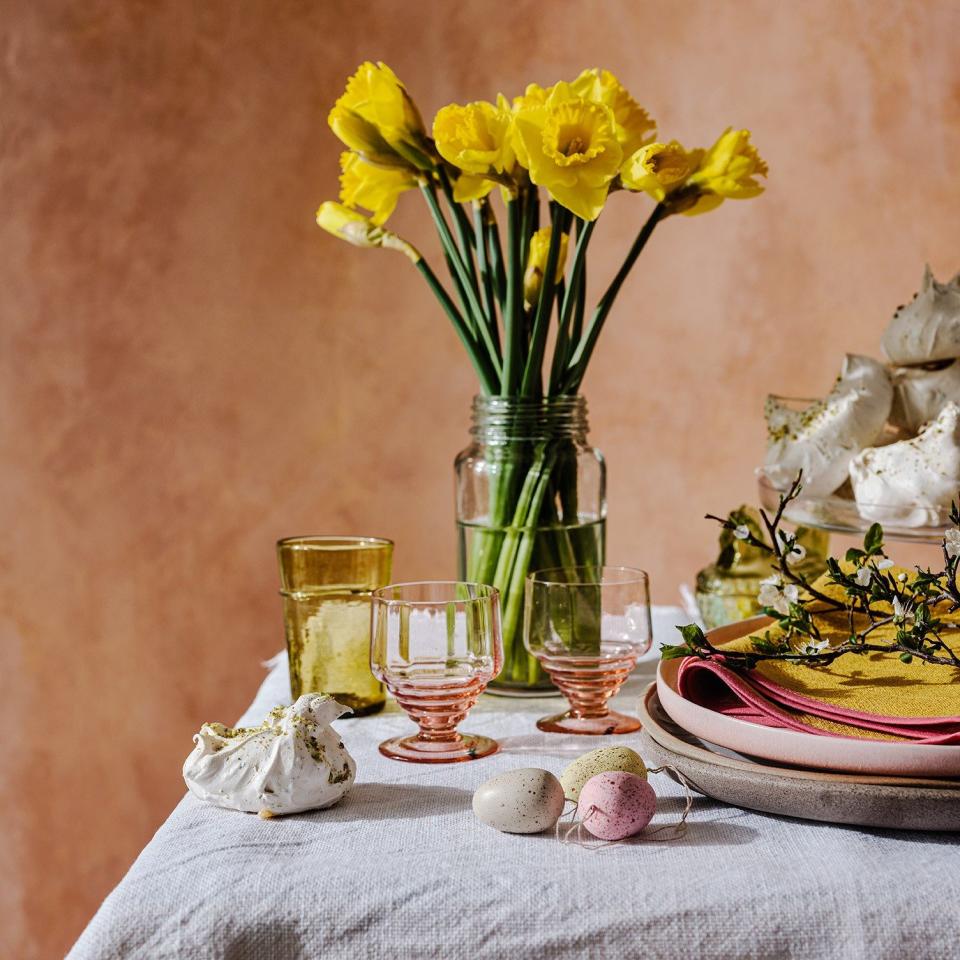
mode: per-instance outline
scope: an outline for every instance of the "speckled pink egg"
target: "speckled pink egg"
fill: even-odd
[[[642,777],[624,771],[611,771],[598,774],[588,780],[581,790],[577,810],[578,818],[586,830],[599,839],[608,840],[620,840],[636,834],[650,822],[656,810],[656,794],[648,782]]]

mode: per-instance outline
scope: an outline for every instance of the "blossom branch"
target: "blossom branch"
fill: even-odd
[[[799,496],[802,478],[800,474],[782,496],[773,517],[759,511],[771,542],[767,543],[733,519],[709,515],[737,538],[771,553],[778,573],[763,582],[759,598],[765,612],[775,620],[783,633],[776,639],[768,632],[753,641],[752,650],[734,651],[715,647],[695,623],[679,628],[685,642],[679,645],[661,645],[663,658],[694,656],[703,659],[714,658],[735,669],[752,669],[759,661],[776,660],[823,667],[848,654],[880,653],[897,655],[904,664],[913,660],[960,669],[960,653],[942,639],[941,631],[960,627],[937,618],[938,609],[946,605],[950,614],[960,608],[960,589],[956,583],[960,560],[960,512],[955,504],[950,516],[955,527],[946,533],[943,544],[944,570],[937,572],[918,568],[912,581],[904,571],[895,576],[886,572],[894,563],[884,555],[882,526],[873,523],[864,538],[863,548],[847,550],[845,568],[833,557],[826,560],[831,583],[843,588],[847,601],[823,593],[791,566],[791,558],[798,549],[795,535],[784,532],[781,527],[788,504]],[[816,621],[817,614],[846,611],[849,639],[834,646],[824,637]],[[895,626],[895,638],[886,644],[868,640],[880,628]],[[857,617],[865,618],[866,624],[858,628]]]

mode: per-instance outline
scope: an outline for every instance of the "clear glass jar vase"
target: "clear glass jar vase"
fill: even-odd
[[[477,395],[473,401],[472,443],[455,458],[459,580],[490,584],[500,589],[504,658],[504,668],[490,686],[491,693],[537,694],[553,687],[537,660],[526,651],[523,641],[524,585],[528,572],[549,568],[602,566],[605,560],[606,478],[604,456],[588,443],[587,407],[583,396],[571,396],[537,399]]]

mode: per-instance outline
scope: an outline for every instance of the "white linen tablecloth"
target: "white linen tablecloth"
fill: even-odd
[[[673,841],[631,841],[594,850],[561,844],[552,832],[532,836],[504,835],[475,820],[471,794],[483,780],[513,767],[540,766],[559,773],[570,759],[598,745],[596,738],[540,734],[533,721],[562,707],[555,699],[515,700],[484,695],[463,727],[498,738],[502,752],[480,761],[442,766],[404,764],[381,757],[378,742],[412,727],[392,701],[380,715],[336,722],[358,765],[357,783],[338,807],[274,821],[212,807],[186,795],[99,910],[69,955],[72,960],[111,958],[228,958],[234,960],[317,957],[470,960],[489,958],[718,958],[848,958],[936,960],[960,957],[960,848],[954,835],[858,829],[756,814],[698,796],[685,838]],[[278,657],[242,724],[257,724],[272,706],[290,700],[285,658]],[[683,804],[681,787],[661,773],[650,779],[660,799],[656,823],[677,819]],[[653,674],[654,651],[624,689],[617,705],[629,711]],[[672,624],[688,620],[678,608],[657,608],[654,637],[672,642]],[[638,738],[627,735],[615,742],[637,746]]]

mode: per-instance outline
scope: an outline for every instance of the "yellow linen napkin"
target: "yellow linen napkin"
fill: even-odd
[[[845,654],[826,667],[813,667],[779,661],[760,661],[754,669],[764,678],[799,695],[844,709],[893,718],[935,718],[960,716],[960,669],[927,663],[915,658],[911,664],[902,663],[896,654]],[[887,735],[798,711],[798,719],[831,733],[880,739],[901,739]],[[835,611],[813,614],[824,638],[835,644],[843,643],[850,634],[848,614]],[[948,604],[942,604],[935,612],[937,617],[956,628],[956,634],[946,629],[941,636],[951,649],[960,654],[960,611],[948,613]],[[775,623],[725,645],[724,649],[750,651],[753,640],[767,635],[776,642],[785,632]],[[844,588],[829,583],[826,574],[813,585],[820,593],[839,599],[845,599]],[[879,644],[895,639],[896,626],[889,624],[876,629],[870,636]],[[894,575],[911,572],[894,567],[887,571]],[[858,614],[857,625],[861,627],[868,621]]]

